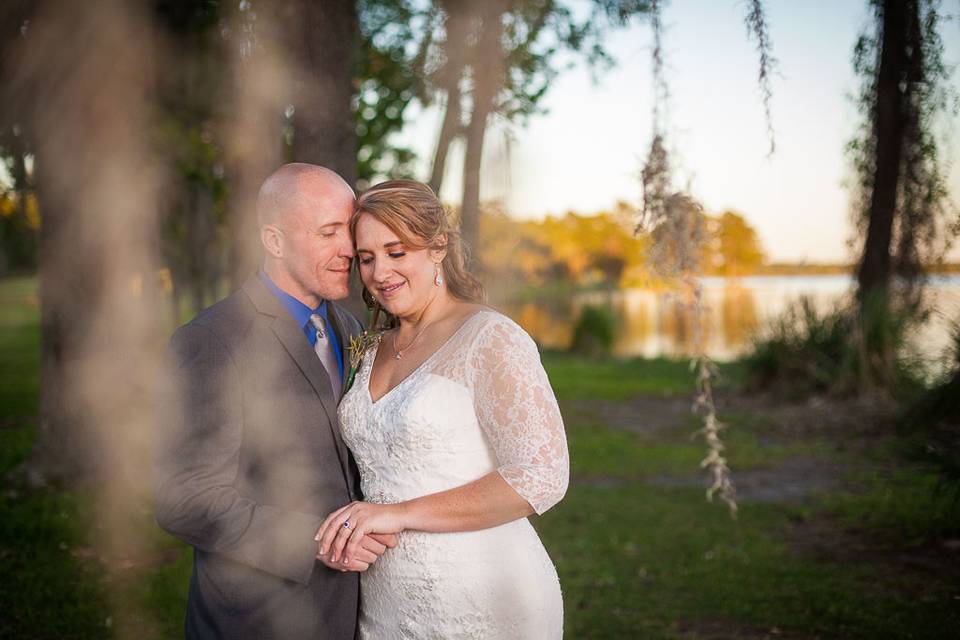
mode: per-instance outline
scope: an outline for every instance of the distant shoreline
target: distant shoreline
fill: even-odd
[[[852,264],[828,263],[771,263],[762,265],[754,269],[737,275],[744,276],[757,276],[772,275],[781,276],[804,275],[846,275],[851,276],[855,274],[856,265]],[[924,269],[926,273],[931,275],[946,274],[960,274],[960,262],[926,266]],[[720,276],[728,274],[708,274]]]

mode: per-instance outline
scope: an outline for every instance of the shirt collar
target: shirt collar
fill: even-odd
[[[277,286],[272,280],[264,271],[261,270],[257,273],[261,280],[268,289],[281,303],[287,310],[301,329],[305,328],[308,324],[311,316],[318,313],[326,319],[326,301],[321,301],[320,305],[315,309],[311,309],[306,305]]]

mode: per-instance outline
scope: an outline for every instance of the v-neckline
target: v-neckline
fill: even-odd
[[[416,375],[422,369],[439,353],[444,350],[451,341],[460,334],[467,325],[476,317],[487,311],[486,309],[480,309],[467,317],[455,331],[436,348],[434,352],[425,359],[407,375],[392,387],[375,400],[374,399],[370,390],[370,383],[372,379],[372,372],[382,341],[377,344],[373,352],[373,357],[367,375],[366,381],[364,386],[369,400],[372,406],[376,406],[394,391]]]

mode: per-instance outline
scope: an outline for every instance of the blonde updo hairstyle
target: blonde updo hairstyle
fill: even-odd
[[[356,226],[361,215],[369,215],[392,230],[407,248],[413,250],[432,249],[439,250],[446,249],[446,255],[441,263],[442,271],[448,290],[455,298],[469,302],[484,302],[486,293],[480,283],[466,268],[466,249],[459,232],[451,223],[447,212],[433,191],[428,185],[412,180],[390,180],[378,184],[363,192],[357,200],[357,208],[350,221],[351,236],[355,238]],[[369,303],[371,298],[368,292],[364,289],[364,298]]]

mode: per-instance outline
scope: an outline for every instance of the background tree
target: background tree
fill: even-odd
[[[439,104],[442,114],[428,182],[439,193],[444,183],[451,150],[456,143],[461,142],[464,156],[459,213],[462,231],[469,246],[479,247],[481,168],[489,127],[496,118],[506,125],[524,123],[541,110],[541,101],[558,73],[556,57],[562,50],[583,52],[590,64],[611,62],[602,45],[602,36],[612,17],[620,24],[631,16],[646,13],[649,3],[642,1],[593,0],[589,15],[578,17],[568,4],[551,0],[496,0],[488,3],[465,0],[440,0],[424,4],[396,1],[361,3],[361,24],[367,41],[389,56],[374,68],[368,77],[392,77],[392,82],[377,81],[361,93],[361,113],[365,117],[358,125],[359,136],[388,127],[400,117],[410,97],[417,97],[424,106]],[[401,150],[394,161],[381,162],[371,176],[405,173],[412,157],[408,150]],[[360,163],[387,158],[384,153],[365,141],[361,147]],[[393,24],[388,28],[375,28],[388,15],[407,17],[406,25],[417,25],[415,30]],[[388,73],[397,59],[415,76]],[[373,104],[374,91],[388,99],[382,111]]]
[[[765,257],[759,238],[755,230],[742,215],[730,210],[723,212],[719,217],[710,221],[711,235],[716,238],[715,244],[718,264],[712,265],[717,273],[728,276],[737,276],[754,272],[763,264]]]
[[[935,132],[937,116],[957,111],[956,92],[949,85],[950,70],[942,62],[943,46],[938,33],[939,0],[870,0],[874,16],[873,30],[859,37],[854,53],[854,68],[862,77],[860,100],[863,123],[860,134],[848,145],[860,183],[855,205],[855,220],[865,236],[857,272],[858,297],[861,317],[861,348],[866,352],[864,374],[867,384],[890,382],[897,344],[888,330],[873,331],[869,325],[903,307],[908,314],[919,302],[924,263],[932,263],[943,257],[959,221],[956,207],[950,202]],[[891,281],[896,276],[906,285],[897,297],[891,297]]]
[[[0,156],[12,181],[8,188],[4,185],[0,210],[0,276],[12,269],[35,269],[37,265],[37,253],[39,224],[32,172],[28,169],[33,159],[28,127],[29,118],[23,110],[24,104],[13,91],[16,53],[26,36],[30,21],[36,9],[36,4],[27,0],[12,0],[0,6]]]
[[[313,0],[286,0],[282,5],[280,20],[286,44],[289,48],[289,59],[293,75],[291,160],[322,165],[338,173],[351,185],[356,184],[356,141],[352,100],[355,94],[353,73],[359,42],[356,0],[331,0],[320,2]]]
[[[227,268],[227,195],[224,171],[223,147],[216,134],[223,107],[229,97],[227,67],[228,44],[223,29],[222,4],[208,1],[156,0],[153,6],[153,22],[174,61],[156,66],[156,138],[164,156],[169,162],[168,183],[164,193],[161,245],[165,264],[170,274],[171,304],[175,321],[181,319],[181,298],[186,295],[191,312],[196,312],[218,296]]]
[[[357,90],[355,115],[357,142],[357,185],[360,190],[367,188],[375,178],[413,178],[415,153],[410,147],[399,146],[391,137],[403,128],[406,108],[415,100],[426,101],[424,75],[427,53],[431,48],[436,29],[437,12],[432,6],[422,9],[407,0],[362,0],[358,3],[360,47],[355,74]]]

